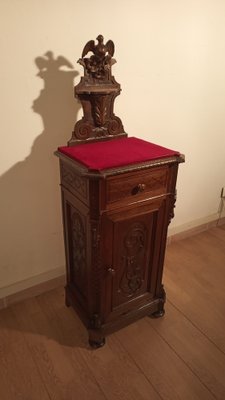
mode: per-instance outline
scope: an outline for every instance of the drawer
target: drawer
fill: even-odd
[[[106,184],[106,199],[107,203],[113,203],[119,201],[134,200],[140,200],[145,198],[149,198],[164,194],[167,192],[168,174],[168,166],[164,166],[159,168],[153,168],[148,170],[142,171],[135,171],[137,172],[123,174],[111,177],[108,178]]]

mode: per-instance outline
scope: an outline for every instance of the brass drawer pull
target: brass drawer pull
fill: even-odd
[[[138,192],[143,192],[145,190],[146,186],[146,184],[145,184],[141,183],[143,184],[138,184],[137,189],[138,187]]]
[[[135,194],[141,193],[145,190],[146,186],[147,185],[143,183],[141,184],[141,183],[139,184],[132,189],[131,194],[133,195],[137,195]]]

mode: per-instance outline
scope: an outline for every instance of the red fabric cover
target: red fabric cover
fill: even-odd
[[[181,154],[179,152],[162,147],[135,137],[131,137],[127,138],[124,138],[106,141],[84,144],[68,147],[69,146],[59,147],[58,150],[62,153],[86,166],[91,170],[102,170],[137,163],[148,161],[160,158],[168,157]]]

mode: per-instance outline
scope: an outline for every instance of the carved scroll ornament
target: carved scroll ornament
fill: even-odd
[[[131,226],[124,239],[124,253],[123,257],[124,263],[124,272],[121,280],[119,289],[124,295],[128,297],[133,296],[141,287],[143,282],[143,278],[144,270],[143,272],[144,258],[144,251],[146,239],[146,229],[144,223],[136,223]]]

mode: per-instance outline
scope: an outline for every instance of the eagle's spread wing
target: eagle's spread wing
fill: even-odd
[[[108,40],[106,44],[106,47],[108,52],[111,57],[113,57],[115,49],[115,48],[114,44],[112,40]]]
[[[83,50],[82,54],[82,58],[85,57],[86,54],[90,51],[94,52],[95,50],[95,44],[94,40],[89,40],[91,41],[87,42]]]

